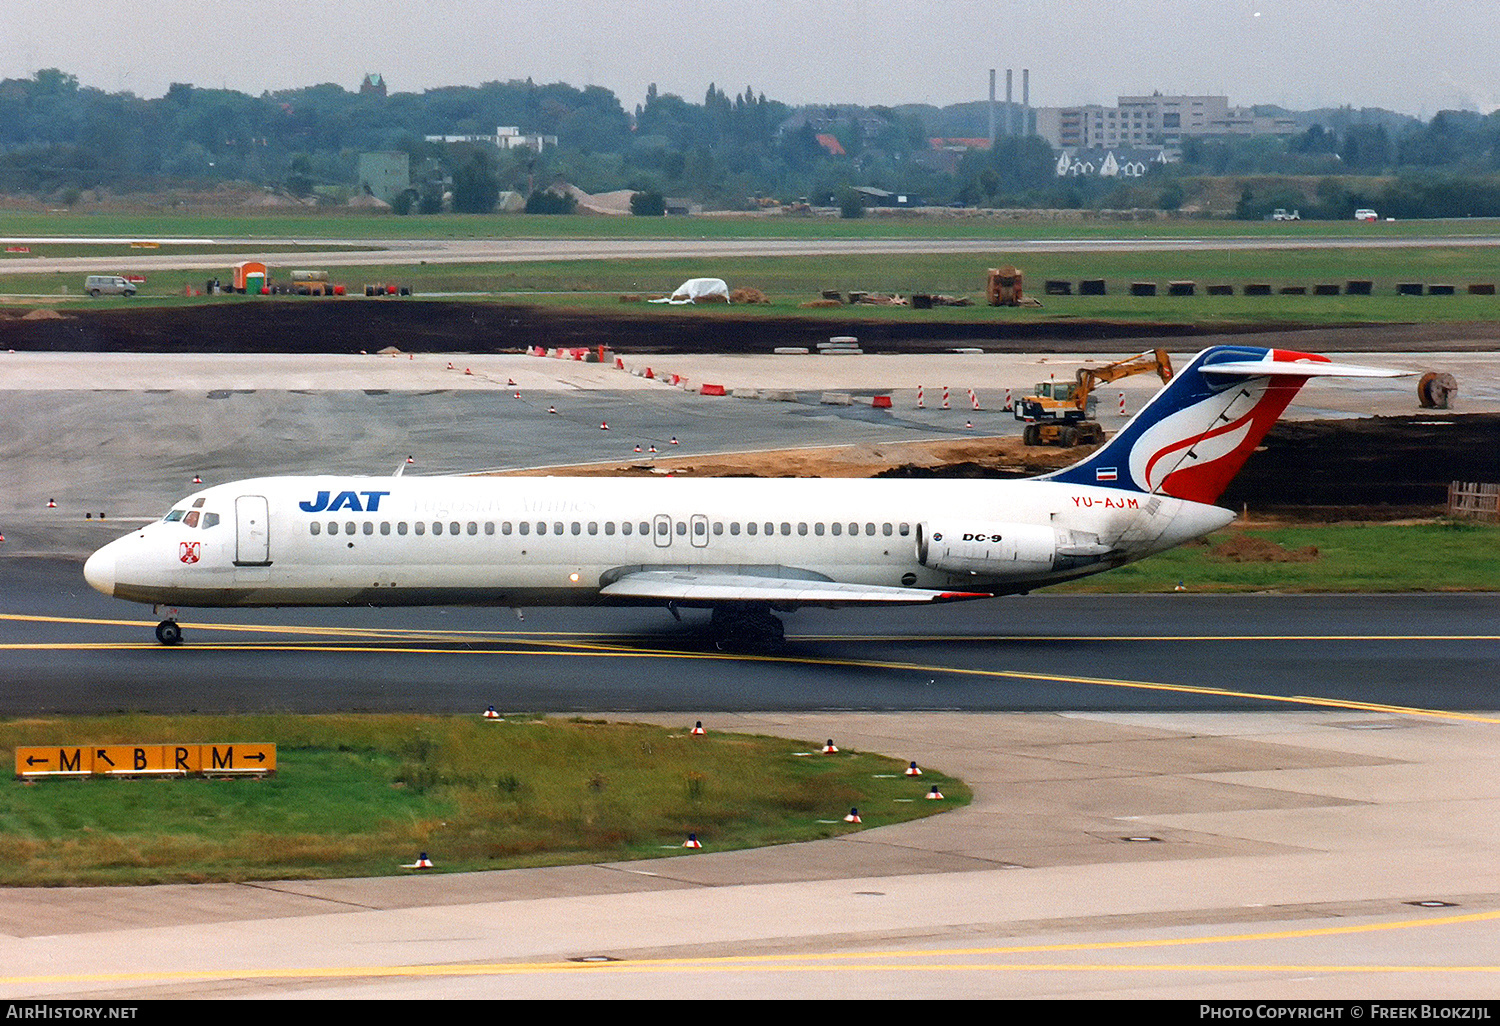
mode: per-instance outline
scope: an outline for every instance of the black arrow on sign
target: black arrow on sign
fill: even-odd
[[[258,753],[260,754],[243,756],[242,759],[246,761],[264,761],[266,757],[264,753]]]
[[[112,767],[116,765],[107,755],[105,749],[98,749],[96,752],[96,759],[102,759]]]
[[[30,766],[39,763],[45,765],[49,763],[51,759],[44,757],[29,756],[27,759],[27,765]]]

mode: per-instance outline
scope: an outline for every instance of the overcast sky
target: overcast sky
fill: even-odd
[[[1500,109],[1500,2],[1492,0],[1197,0],[841,0],[663,2],[659,0],[467,0],[326,0],[181,3],[156,0],[0,0],[0,78],[28,77],[41,68],[58,67],[91,86],[156,98],[174,80],[252,93],[331,81],[355,90],[365,72],[380,72],[393,92],[512,79],[599,85],[613,90],[628,110],[643,102],[648,83],[699,102],[711,81],[732,95],[749,86],[785,103],[946,104],[986,98],[989,68],[997,68],[1002,99],[1005,68],[1014,68],[1017,100],[1022,68],[1030,68],[1033,105],[1113,104],[1117,96],[1153,92],[1228,95],[1231,104],[1273,103],[1294,109],[1353,104],[1428,116],[1443,108]]]

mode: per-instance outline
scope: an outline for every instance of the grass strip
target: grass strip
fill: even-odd
[[[1179,584],[1189,592],[1254,592],[1259,591],[1348,593],[1484,591],[1500,590],[1500,525],[1445,520],[1432,523],[1233,528],[1127,566],[1051,590],[1080,593],[1150,593],[1175,591]]]
[[[14,782],[0,790],[0,885],[110,885],[396,875],[422,851],[429,852],[439,872],[587,863],[680,855],[689,832],[710,852],[823,838],[929,815],[970,801],[966,786],[936,771],[909,779],[900,760],[855,751],[823,756],[812,743],[713,731],[693,737],[687,729],[574,718],[384,715],[125,716],[14,720],[0,723],[0,754],[12,762],[16,746],[210,741],[273,742],[278,746],[279,774],[267,779],[97,779]],[[944,802],[918,801],[934,784],[942,788]],[[859,807],[862,826],[843,822],[851,807]]]

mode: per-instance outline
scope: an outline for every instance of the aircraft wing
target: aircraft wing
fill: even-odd
[[[796,605],[888,604],[916,604],[991,597],[990,593],[930,590],[697,571],[650,570],[628,574],[601,589],[601,594],[610,597],[685,602],[761,602]]]

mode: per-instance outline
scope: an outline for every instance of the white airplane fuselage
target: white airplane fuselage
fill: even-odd
[[[1134,495],[1113,489],[1042,481],[481,477],[259,478],[203,489],[178,503],[171,514],[104,547],[87,561],[86,577],[104,593],[140,602],[182,606],[666,604],[673,595],[612,594],[609,586],[634,573],[662,571],[849,584],[893,592],[785,596],[777,607],[869,601],[922,601],[921,591],[1006,594],[1105,570],[1219,529],[1234,518],[1229,510],[1165,496]],[[941,549],[945,540],[963,547],[965,535],[984,535],[985,555]],[[676,605],[708,605],[735,599],[682,596]]]

